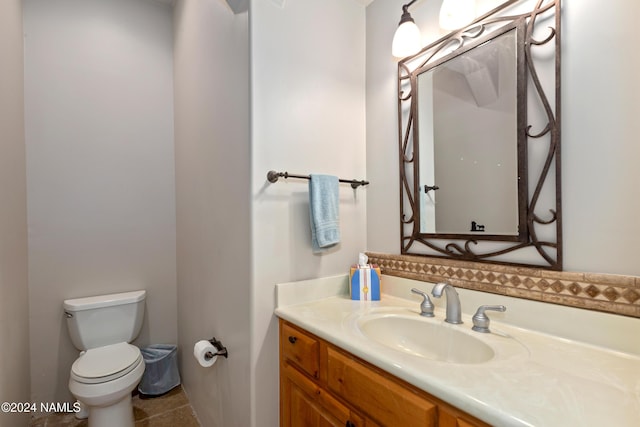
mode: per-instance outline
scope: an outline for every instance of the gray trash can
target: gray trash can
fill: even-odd
[[[144,359],[145,365],[145,371],[138,387],[139,393],[146,396],[158,396],[166,393],[180,384],[180,378],[177,363],[177,345],[154,344],[140,350]]]

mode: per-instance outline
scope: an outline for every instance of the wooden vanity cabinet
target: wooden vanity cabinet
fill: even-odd
[[[362,416],[352,410],[326,391],[319,380],[321,371],[320,364],[321,341],[310,334],[281,321],[280,328],[280,421],[281,427],[364,427],[375,426],[375,424],[366,424]]]
[[[285,321],[280,320],[280,418],[282,427],[444,427],[485,427],[489,425],[331,344]]]

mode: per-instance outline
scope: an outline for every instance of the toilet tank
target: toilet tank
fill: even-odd
[[[80,350],[84,350],[121,342],[131,342],[136,338],[140,331],[143,322],[146,290],[112,294],[65,300],[63,306],[71,339],[75,347]]]

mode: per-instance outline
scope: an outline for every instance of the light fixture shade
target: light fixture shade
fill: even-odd
[[[413,20],[412,20],[401,23],[395,33],[392,44],[392,55],[396,57],[401,58],[417,53],[422,49],[421,40],[421,34],[419,29]]]
[[[454,30],[459,29],[470,23],[475,17],[475,0],[444,0],[440,9],[439,22],[440,27],[447,30]]]

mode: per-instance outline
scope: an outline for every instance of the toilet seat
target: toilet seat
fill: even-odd
[[[90,384],[104,383],[122,377],[136,368],[143,359],[140,351],[138,347],[123,342],[96,348],[89,349],[74,362],[71,369],[71,378],[81,383]]]

